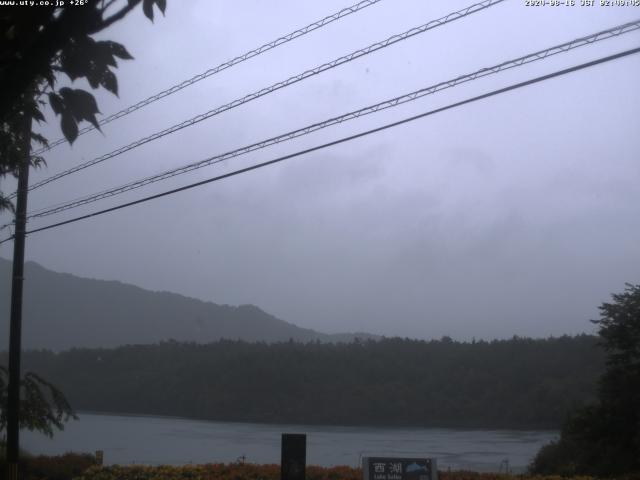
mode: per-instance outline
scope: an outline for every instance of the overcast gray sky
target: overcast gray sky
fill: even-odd
[[[636,55],[469,105],[283,163],[138,206],[29,236],[26,257],[51,269],[99,279],[112,279],[225,304],[254,304],[287,321],[324,332],[355,331],[424,338],[448,335],[461,340],[592,332],[598,305],[629,282],[640,283],[640,88],[640,57]],[[640,7],[611,7],[527,7],[524,0],[508,0],[489,9],[415,37],[262,98],[32,192],[30,210],[71,199],[225,151],[640,17]],[[151,24],[138,10],[101,36],[124,43],[135,58],[119,67],[120,98],[97,91],[101,111],[106,115],[350,4],[348,0],[304,1],[170,1],[165,16]],[[31,183],[280,80],[473,3],[469,1],[382,0],[379,4],[210,78],[109,125],[47,154],[48,168],[32,174]],[[640,45],[640,33],[635,32],[451,89],[423,99],[105,201],[31,223],[32,228],[172,188],[371,128],[519,81]],[[51,140],[60,137],[57,119],[40,128]],[[11,243],[0,246],[0,256],[11,258]]]

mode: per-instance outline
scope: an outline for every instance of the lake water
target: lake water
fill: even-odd
[[[280,463],[280,433],[307,433],[307,464],[326,466],[341,465],[358,466],[362,456],[375,455],[421,456],[437,458],[439,469],[465,469],[483,471],[504,471],[506,461],[514,472],[522,471],[527,465],[541,446],[558,437],[555,431],[473,430],[416,428],[341,427],[337,426],[279,425],[213,422],[174,418],[112,415],[80,413],[78,421],[69,422],[63,432],[56,433],[53,439],[31,432],[21,433],[21,445],[31,453],[60,454],[67,451],[88,452],[103,449],[105,464],[174,464],[232,462],[244,456],[248,463]]]

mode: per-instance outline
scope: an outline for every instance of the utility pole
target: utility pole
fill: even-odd
[[[20,143],[22,158],[18,167],[18,183],[16,205],[11,297],[10,329],[9,340],[9,371],[7,417],[7,437],[6,454],[9,480],[18,480],[19,442],[19,413],[21,370],[20,366],[21,354],[21,339],[24,261],[28,183],[30,163],[31,133],[31,117],[23,110],[22,136]]]

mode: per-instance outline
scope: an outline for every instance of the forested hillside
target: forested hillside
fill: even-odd
[[[351,341],[356,336],[362,338],[376,338],[365,333],[331,335],[300,327],[275,317],[253,305],[221,305],[167,292],[154,292],[120,282],[89,279],[51,271],[33,262],[27,262],[25,266],[24,301],[22,343],[24,348],[62,350],[75,347],[96,348],[111,348],[130,343],[149,344],[171,339],[207,343],[223,338],[267,342],[287,341],[291,338],[297,341]],[[8,333],[11,268],[11,262],[0,257],[0,304],[8,307],[0,309],[0,331]],[[0,348],[6,348],[6,344],[0,343]]]
[[[76,349],[59,353],[32,351],[24,354],[24,369],[37,372],[61,388],[77,410],[183,416],[228,421],[417,426],[533,428],[558,428],[570,409],[593,399],[597,377],[603,371],[603,356],[593,336],[582,336],[534,340],[518,338],[503,341],[459,343],[446,338],[439,341],[423,341],[395,339],[347,344],[296,343],[292,342],[272,344],[225,341],[203,345],[166,342],[156,345],[127,346],[114,349]]]

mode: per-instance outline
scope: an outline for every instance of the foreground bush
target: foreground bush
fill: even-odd
[[[195,480],[280,480],[280,465],[230,464],[209,464],[207,465],[170,466],[122,466],[92,467],[75,480],[180,480],[186,479]],[[514,476],[503,474],[457,471],[459,472],[439,472],[439,480],[566,480],[558,476]],[[345,466],[327,468],[311,466],[306,468],[306,480],[362,480],[362,470]],[[593,480],[592,477],[573,477],[573,480]]]
[[[601,318],[592,322],[599,325],[600,344],[606,353],[606,368],[599,380],[597,401],[593,405],[579,409],[570,416],[562,427],[559,440],[544,447],[535,458],[530,469],[532,473],[545,474],[551,472],[568,476],[578,474],[620,478],[640,478],[640,285],[628,285],[623,293],[612,295],[614,302],[600,305]]]
[[[186,479],[211,480],[280,480],[280,465],[234,464],[208,464],[206,465],[171,466],[120,466],[96,467],[91,468],[76,480],[178,480]],[[361,470],[348,467],[334,467],[328,468],[309,466],[306,470],[306,480],[362,480]]]
[[[280,480],[280,465],[233,464],[217,464],[174,466],[143,466],[139,465],[125,466],[95,466],[95,457],[87,454],[69,454],[51,457],[40,456],[27,458],[21,466],[21,479],[28,480],[197,480]],[[439,472],[439,480],[567,480],[567,477],[523,475],[515,476],[504,474],[462,471]],[[343,466],[326,468],[309,465],[306,470],[306,480],[362,480],[362,469]],[[595,477],[573,476],[570,480],[595,480]],[[0,480],[4,480],[6,473],[6,465],[1,465]],[[640,477],[626,476],[618,480],[640,480]]]
[[[21,458],[19,469],[21,480],[70,480],[82,474],[88,469],[96,464],[95,456],[88,454],[67,453],[59,456],[34,456],[26,455]],[[0,461],[0,480],[5,480],[7,472],[7,467],[4,457]]]

